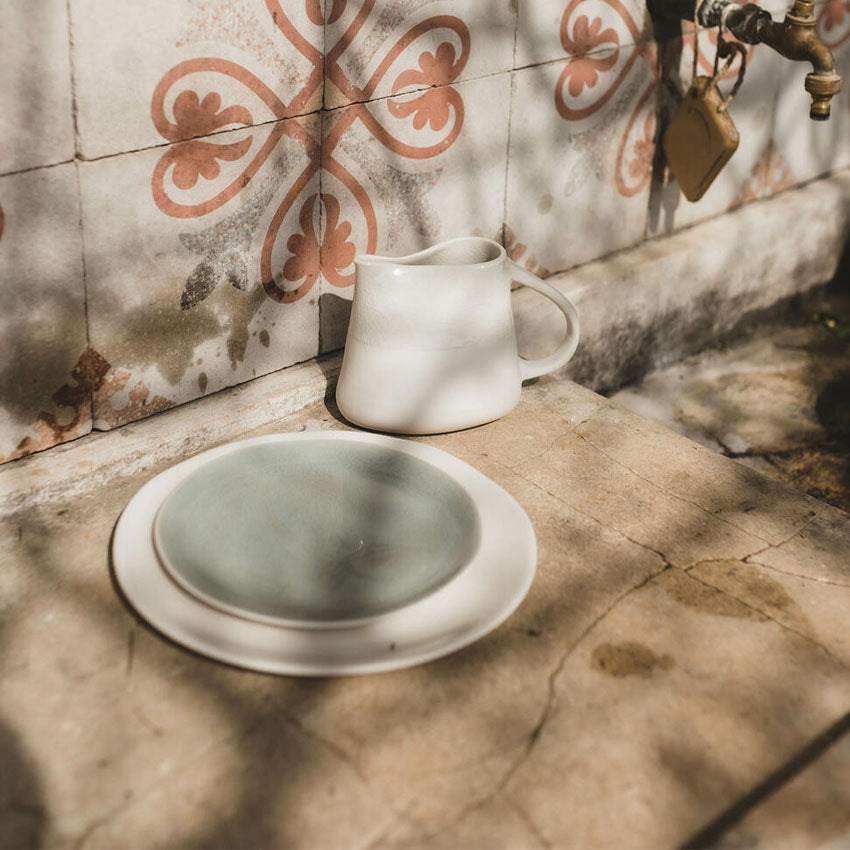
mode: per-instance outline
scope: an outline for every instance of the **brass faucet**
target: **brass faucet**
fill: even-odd
[[[782,22],[774,22],[769,13],[754,4],[731,5],[723,10],[725,27],[741,41],[752,44],[763,42],[785,57],[795,61],[810,61],[814,70],[805,77],[805,88],[812,98],[810,117],[814,120],[828,120],[830,113],[830,100],[841,89],[841,77],[837,74],[832,53],[816,34],[815,29],[814,0],[795,0]]]

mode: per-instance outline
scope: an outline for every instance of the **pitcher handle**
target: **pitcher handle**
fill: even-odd
[[[567,322],[566,337],[552,354],[540,359],[528,360],[520,358],[520,376],[523,381],[554,371],[568,362],[576,351],[580,336],[578,315],[574,307],[568,299],[552,285],[547,283],[514,262],[510,261],[511,277],[550,299],[562,310]]]

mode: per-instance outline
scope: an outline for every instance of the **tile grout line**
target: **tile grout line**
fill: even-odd
[[[90,430],[94,430],[94,379],[90,326],[84,227],[83,222],[83,208],[79,162],[77,158],[81,143],[79,129],[76,75],[75,70],[74,47],[71,7],[71,0],[66,0],[69,52],[69,69],[71,93],[71,115],[73,124],[75,157],[74,162],[74,171],[77,194],[78,223],[80,240],[80,258],[81,264],[86,351],[85,365],[85,378],[88,384],[88,402],[90,421]]]
[[[73,110],[75,145],[75,160],[85,162],[96,162],[121,156],[169,147],[181,142],[198,141],[238,131],[265,127],[285,121],[299,120],[318,113],[339,111],[358,104],[381,103],[401,95],[388,94],[363,101],[352,101],[339,106],[327,107],[324,102],[324,82],[323,80],[322,107],[282,118],[277,117],[248,125],[219,129],[203,135],[189,136],[173,141],[165,141],[88,157],[81,152],[81,139],[78,127],[75,95],[73,102]],[[580,54],[568,55],[520,66],[516,66],[469,77],[454,81],[450,86],[455,86],[486,79],[504,74],[513,76],[514,72],[541,68],[605,52],[608,48],[601,48]],[[0,173],[0,177],[8,176],[69,163],[74,160],[69,159],[61,162],[33,166],[23,169]],[[406,90],[403,95],[416,93],[441,86],[421,86]],[[619,46],[621,50],[644,42],[628,42]],[[69,28],[69,41],[71,36]]]
[[[316,287],[317,341],[317,353],[320,357],[323,353],[322,322],[322,310],[321,303],[324,278],[322,271],[324,250],[324,236],[323,229],[325,222],[325,213],[323,199],[324,169],[324,145],[326,116],[324,110],[320,116],[319,135],[318,197],[317,201],[319,222],[318,223],[319,230],[317,236],[319,260],[319,272]]]
[[[508,203],[508,192],[511,146],[512,115],[515,92],[515,79],[513,73],[510,74],[510,89],[508,107],[508,123],[504,174],[503,197],[503,211],[501,231],[501,243],[505,247],[506,237]]]
[[[503,210],[501,230],[501,245],[505,245],[507,221],[508,189],[508,182],[510,162],[512,117],[515,89],[515,79],[513,70],[511,70],[509,78],[509,87],[507,139],[506,145],[503,193]],[[519,5],[522,0],[512,0],[514,15],[513,54],[512,63],[515,67],[519,24]]]
[[[71,8],[71,0],[66,0],[66,12],[68,31],[69,57],[69,70],[71,94],[71,115],[73,124],[74,142],[74,160],[81,158],[81,138],[79,128],[77,94],[77,88],[75,68],[73,30]]]
[[[73,157],[64,160],[26,167],[26,168],[17,169],[0,174],[0,179],[17,176],[43,170],[51,169],[74,163],[77,159]]]

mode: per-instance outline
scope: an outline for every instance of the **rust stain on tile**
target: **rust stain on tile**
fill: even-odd
[[[127,423],[162,411],[174,406],[174,402],[164,397],[152,393],[144,382],[140,381],[131,384],[132,374],[124,369],[116,369],[103,382],[96,392],[94,399],[94,408],[95,426],[100,427],[116,427]],[[121,396],[126,392],[126,400]]]
[[[0,462],[17,458],[48,448],[79,436],[91,420],[91,396],[93,391],[100,387],[109,368],[107,361],[92,348],[82,354],[70,373],[73,383],[65,383],[52,394],[51,399],[64,415],[57,412],[41,411],[32,429],[37,436],[25,436],[8,457],[0,456]]]

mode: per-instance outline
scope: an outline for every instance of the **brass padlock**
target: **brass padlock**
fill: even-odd
[[[726,109],[742,83],[746,62],[746,51],[740,44],[721,41],[718,36],[718,56],[722,53],[729,57],[721,71],[716,58],[713,77],[697,76],[695,61],[693,82],[664,134],[662,142],[667,162],[685,197],[692,202],[699,200],[734,153],[739,143],[739,134]],[[717,87],[717,81],[730,66],[737,52],[741,54],[741,67],[737,81],[730,95],[725,99]],[[695,31],[695,60],[697,48]]]

